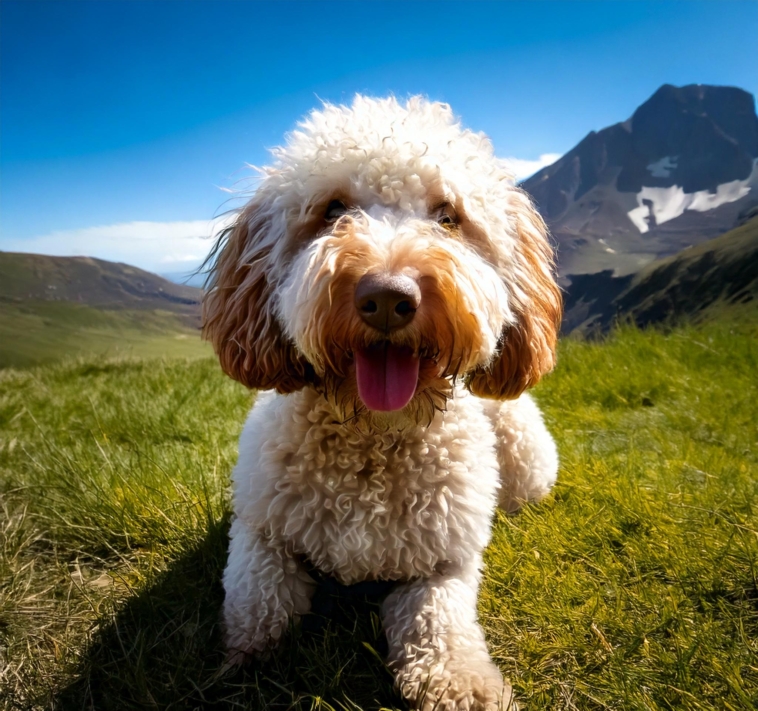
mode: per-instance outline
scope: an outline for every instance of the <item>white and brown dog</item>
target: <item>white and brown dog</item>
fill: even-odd
[[[487,136],[462,129],[447,105],[412,97],[406,104],[357,96],[351,107],[327,105],[306,117],[264,171],[261,185],[217,244],[204,309],[204,330],[228,375],[261,392],[244,428],[233,478],[233,519],[225,586],[224,618],[226,642],[233,656],[261,653],[279,640],[291,620],[308,613],[315,584],[305,563],[347,585],[366,580],[398,581],[382,606],[391,666],[401,693],[418,709],[512,708],[511,690],[490,658],[476,612],[477,591],[495,507],[511,510],[548,492],[557,475],[557,451],[534,402],[523,393],[553,367],[561,304],[544,223],[493,152]]]

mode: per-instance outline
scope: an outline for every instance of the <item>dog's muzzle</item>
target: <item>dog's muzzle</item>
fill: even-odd
[[[373,346],[355,352],[356,376],[359,395],[365,406],[370,410],[387,412],[403,409],[413,397],[417,388],[419,372],[419,358],[411,349],[392,344],[388,338],[392,332],[397,331],[411,323],[421,302],[421,293],[417,282],[405,274],[365,274],[359,281],[355,290],[355,306],[362,320],[377,333],[378,339]]]

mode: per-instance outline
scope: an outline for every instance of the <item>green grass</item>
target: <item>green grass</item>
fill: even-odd
[[[70,302],[58,301],[28,300],[20,303],[0,301],[0,367],[22,367],[59,360],[65,357],[81,355],[108,357],[128,355],[149,358],[166,356],[177,357],[203,357],[210,354],[211,348],[200,340],[199,332],[190,328],[171,312],[159,310],[107,310]]]
[[[293,629],[272,658],[243,671],[225,670],[218,626],[228,515],[226,488],[240,428],[253,396],[223,376],[213,360],[80,360],[24,370],[0,370],[0,690],[0,700],[9,708],[108,709],[356,708],[403,708],[377,655],[382,650],[375,601],[360,601],[325,624]],[[758,417],[758,330],[752,322],[679,328],[668,333],[622,329],[603,343],[562,342],[558,370],[535,391],[562,455],[559,483],[550,499],[510,517],[498,514],[480,601],[480,615],[494,656],[528,709],[754,709],[758,704],[758,478],[756,440]]]

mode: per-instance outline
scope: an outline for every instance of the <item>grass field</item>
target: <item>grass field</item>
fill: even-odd
[[[378,657],[382,644],[374,600],[345,602],[333,621],[313,620],[292,632],[272,658],[242,671],[224,669],[218,622],[228,520],[227,483],[239,432],[253,396],[223,376],[213,360],[89,360],[71,361],[32,369],[0,371],[0,700],[5,707],[74,709],[403,708]],[[480,614],[494,658],[511,679],[522,705],[529,709],[749,709],[758,707],[758,377],[758,330],[753,322],[678,328],[672,332],[620,330],[604,343],[562,342],[558,370],[535,390],[562,455],[559,483],[550,499],[510,517],[498,513],[480,600]]]
[[[172,283],[156,275],[128,265],[84,257],[55,257],[44,255],[0,252],[0,367],[25,367],[53,362],[69,357],[84,356],[95,358],[130,356],[144,358],[169,357],[207,357],[212,349],[199,338],[201,290]]]
[[[200,340],[199,330],[191,328],[171,312],[159,310],[106,310],[64,301],[28,300],[22,303],[0,302],[0,367],[21,367],[57,361],[62,358],[82,355],[101,358],[131,356],[146,358],[173,357],[205,357],[213,353],[209,345]]]

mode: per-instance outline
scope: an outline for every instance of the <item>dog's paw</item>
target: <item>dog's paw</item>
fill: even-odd
[[[239,649],[227,649],[224,661],[219,672],[223,675],[238,668],[248,666],[252,661],[253,655]]]
[[[224,636],[224,642],[227,649],[225,667],[242,666],[250,665],[254,660],[265,661],[270,658],[284,631],[282,625],[272,629],[269,625],[257,624],[248,629],[240,628],[234,631],[227,630]]]
[[[493,663],[488,660],[478,669],[477,665],[445,664],[435,664],[426,672],[418,667],[414,668],[408,676],[399,675],[398,679],[400,691],[410,702],[413,708],[419,711],[518,711],[513,698],[511,686],[505,681]]]

